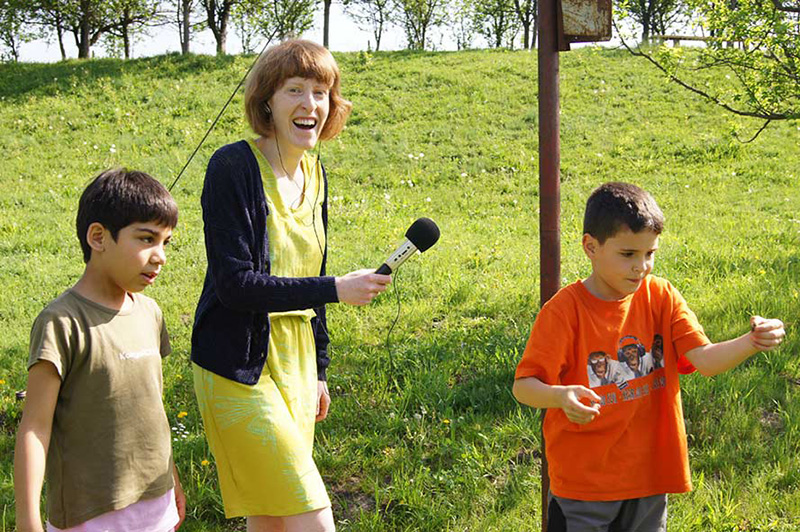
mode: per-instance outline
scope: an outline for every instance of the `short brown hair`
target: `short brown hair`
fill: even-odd
[[[257,62],[247,79],[245,91],[245,110],[248,121],[253,131],[259,135],[269,137],[274,133],[272,115],[266,111],[265,105],[285,80],[294,77],[312,78],[328,85],[330,107],[328,117],[320,134],[320,140],[329,140],[337,136],[343,128],[353,105],[341,96],[339,68],[331,53],[323,46],[307,40],[292,39],[284,42],[269,49]]]
[[[90,225],[97,222],[110,232],[112,238],[116,241],[120,230],[129,225],[138,222],[153,222],[173,229],[178,224],[178,207],[168,190],[158,181],[144,172],[122,168],[114,168],[103,172],[94,178],[81,194],[76,222],[77,235],[83,252],[84,262],[88,263],[91,257],[91,248],[87,241],[87,232]]]
[[[664,221],[664,215],[650,194],[636,185],[618,182],[610,182],[602,185],[593,191],[587,202],[582,233],[592,235],[601,245],[626,227],[635,234],[643,230],[649,230],[659,234],[663,231]]]

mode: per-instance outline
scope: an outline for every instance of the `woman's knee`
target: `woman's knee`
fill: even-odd
[[[247,519],[247,532],[286,532],[286,529],[284,525],[284,518],[272,516],[249,516]]]
[[[322,509],[291,516],[284,517],[284,524],[286,532],[335,532],[335,524],[330,506]]]

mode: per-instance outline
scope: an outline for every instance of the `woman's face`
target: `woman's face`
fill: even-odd
[[[281,148],[293,148],[304,151],[314,148],[327,119],[330,105],[329,87],[320,81],[312,78],[292,77],[284,81],[269,100],[276,138]]]

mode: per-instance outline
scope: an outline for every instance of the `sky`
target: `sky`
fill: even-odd
[[[331,27],[329,35],[329,48],[334,51],[352,51],[367,50],[370,42],[372,50],[375,45],[371,31],[363,31],[344,13],[341,5],[334,2],[331,7]],[[133,44],[132,54],[135,58],[181,51],[177,29],[169,27],[150,28],[148,37],[141,38]],[[25,44],[21,48],[20,60],[27,62],[53,62],[61,59],[57,42],[48,43],[41,40]],[[192,53],[214,54],[216,49],[215,41],[210,30],[192,35],[191,48]],[[381,44],[381,50],[396,50],[405,49],[406,41],[402,29],[397,27],[392,27],[384,31]],[[323,39],[322,8],[315,15],[315,23],[313,29],[305,33],[302,37],[321,43]],[[230,28],[227,42],[227,53],[232,54],[241,53],[242,49],[239,37]],[[433,38],[437,50],[455,50],[455,45],[439,34]],[[66,34],[65,39],[65,46],[68,57],[73,58],[77,57],[77,51],[72,34]],[[100,43],[92,47],[92,52],[97,56],[106,56],[104,46]]]

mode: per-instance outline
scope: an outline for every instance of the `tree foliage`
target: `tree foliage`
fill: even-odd
[[[316,0],[244,0],[236,6],[233,12],[234,22],[242,40],[243,49],[248,53],[252,53],[259,44],[263,45],[275,39],[282,40],[291,37],[299,36],[313,26],[313,17]]]
[[[159,0],[111,0],[108,2],[110,9],[110,19],[113,23],[106,33],[113,39],[121,43],[125,59],[129,59],[131,55],[132,40],[145,26],[154,24],[157,19]]]
[[[499,48],[504,46],[513,47],[513,40],[519,29],[519,20],[514,9],[514,0],[475,0],[476,26],[491,47]]]
[[[763,119],[766,126],[771,120],[800,119],[800,3],[796,0],[731,0],[720,2],[716,0],[688,0],[690,6],[697,14],[701,32],[709,35],[704,48],[690,50],[663,46],[650,50],[629,48],[636,54],[646,58],[662,70],[674,81],[731,112],[741,115]],[[708,76],[715,75],[714,83],[709,83]]]
[[[429,43],[430,30],[445,23],[447,15],[447,7],[446,0],[397,0],[399,24],[403,27],[406,35],[408,48],[414,50],[424,50]]]
[[[626,14],[641,27],[641,38],[642,42],[648,42],[652,36],[666,34],[671,26],[682,19],[686,11],[686,5],[683,0],[623,0],[618,5],[618,11]]]
[[[375,40],[375,51],[379,51],[384,31],[392,22],[396,8],[393,0],[344,0],[343,4],[345,12],[358,24],[363,28],[368,27],[372,34]]]
[[[9,59],[15,61],[19,61],[19,48],[22,43],[27,42],[33,39],[35,35],[27,22],[29,11],[24,0],[0,0],[0,59]]]

